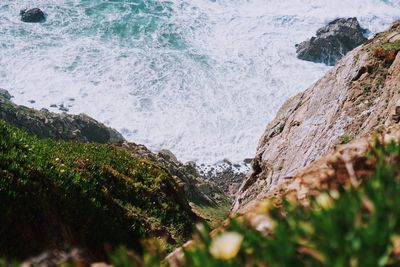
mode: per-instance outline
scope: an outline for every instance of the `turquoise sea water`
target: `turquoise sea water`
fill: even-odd
[[[8,89],[14,96],[17,103],[57,111],[51,104],[67,106],[72,113],[84,112],[122,132],[129,140],[146,145],[155,150],[166,148],[171,150],[182,160],[196,160],[203,163],[214,163],[225,158],[238,162],[254,155],[257,142],[267,124],[284,100],[307,87],[325,73],[329,68],[323,65],[296,60],[294,45],[313,35],[318,28],[337,17],[357,16],[364,27],[370,29],[371,35],[388,27],[393,20],[400,17],[400,0],[332,0],[194,0],[190,1],[176,0],[169,1],[145,0],[39,0],[33,3],[47,13],[47,22],[38,24],[22,23],[19,19],[19,9],[32,7],[32,1],[2,0],[0,4],[0,87]]]

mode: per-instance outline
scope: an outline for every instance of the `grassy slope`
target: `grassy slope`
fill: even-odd
[[[183,196],[183,190],[161,166],[149,160],[136,158],[123,149],[105,145],[46,140],[40,140],[14,128],[0,120],[0,255],[11,257],[24,257],[40,252],[45,249],[59,247],[67,244],[83,246],[101,255],[105,244],[123,244],[140,251],[139,239],[150,236],[163,236],[171,242],[181,241],[188,235],[195,217]]]

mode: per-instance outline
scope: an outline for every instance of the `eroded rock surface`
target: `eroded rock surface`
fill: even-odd
[[[297,172],[323,156],[337,145],[365,135],[380,131],[397,122],[400,103],[400,43],[394,39],[400,34],[400,20],[387,31],[377,35],[365,45],[352,51],[321,79],[305,91],[291,98],[282,106],[274,120],[270,122],[259,143],[256,156],[253,162],[252,171],[241,185],[232,212],[245,211],[248,206],[262,198],[286,180],[295,176]]]

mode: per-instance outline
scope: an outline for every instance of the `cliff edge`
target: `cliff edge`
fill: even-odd
[[[332,70],[308,89],[286,101],[279,111],[275,119],[269,123],[259,142],[255,159],[252,164],[252,170],[240,187],[233,208],[233,213],[245,211],[274,188],[278,186],[286,180],[292,179],[297,172],[323,156],[337,145],[346,143],[352,140],[384,129],[400,121],[400,53],[400,21],[396,21],[389,30],[378,34],[364,45],[347,54]]]

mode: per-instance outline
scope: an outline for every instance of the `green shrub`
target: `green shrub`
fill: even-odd
[[[397,41],[390,43],[391,42],[385,43],[382,47],[387,51],[400,51],[400,40],[397,40]]]
[[[388,42],[383,44],[382,45],[375,48],[373,53],[375,58],[382,60],[386,63],[386,66],[390,66],[391,64],[395,59],[397,55],[397,54],[400,50],[400,40],[399,40],[392,43]]]

